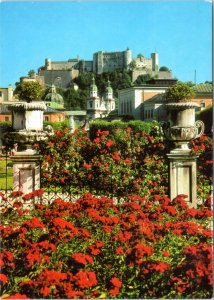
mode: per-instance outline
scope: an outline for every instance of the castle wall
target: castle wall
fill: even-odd
[[[74,69],[70,71],[66,70],[40,70],[39,73],[40,76],[44,76],[44,81],[45,85],[49,85],[53,84],[56,86],[62,87],[63,88],[67,88],[71,82],[74,78],[78,77],[79,73],[79,71]]]
[[[59,61],[51,62],[51,70],[67,70],[71,69],[77,65],[78,63],[77,59],[76,61],[66,61],[68,62]]]
[[[152,70],[152,59],[150,58],[141,57],[136,59],[135,58],[136,64],[136,68],[146,68]]]
[[[131,52],[132,51],[128,50],[127,51],[117,52],[102,52],[102,51],[94,53],[93,58],[93,71],[98,74],[102,74],[104,72],[109,72],[113,71],[117,69],[127,69],[129,64],[132,60],[131,56]]]
[[[159,80],[160,79],[172,79],[172,75],[171,71],[154,71],[146,69],[142,69],[138,70],[136,69],[132,71],[132,81],[134,82],[137,78],[138,76],[143,75],[149,74],[152,78],[153,77],[157,76]]]

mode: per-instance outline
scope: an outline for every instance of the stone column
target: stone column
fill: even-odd
[[[196,161],[197,157],[191,154],[191,151],[189,147],[189,143],[190,141],[199,137],[203,134],[204,130],[204,126],[203,122],[199,120],[195,122],[195,108],[199,105],[193,102],[169,103],[165,105],[168,110],[168,122],[161,122],[161,128],[162,132],[167,139],[175,143],[175,148],[167,155],[169,159],[169,182],[170,198],[173,199],[180,194],[183,194],[189,196],[186,200],[190,206],[195,207],[197,206],[197,176]]]
[[[17,151],[13,152],[13,156],[11,156],[11,159],[13,163],[13,190],[16,191],[21,191],[25,194],[31,193],[32,192],[40,188],[40,157],[35,151],[31,149],[28,149],[24,151]]]
[[[180,194],[184,194],[188,196],[186,200],[191,207],[197,207],[197,182],[196,171],[197,173],[196,166],[196,156],[183,152],[185,151],[175,152],[172,151],[167,155],[169,159],[169,182],[170,194],[170,198],[173,199]]]

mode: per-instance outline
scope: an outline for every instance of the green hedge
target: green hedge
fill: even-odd
[[[128,128],[128,127],[132,128],[133,131],[137,132],[141,132],[150,133],[152,129],[154,126],[154,122],[146,122],[138,120],[133,120],[128,122],[116,121],[111,121],[111,122],[103,120],[98,120],[90,123],[89,134],[90,138],[93,139],[96,137],[96,134],[98,130],[105,131],[109,131],[110,134],[114,135],[116,130],[119,129],[124,130]]]
[[[8,121],[4,121],[6,122],[1,122],[0,127],[2,133],[11,132],[12,130],[12,122]]]
[[[43,125],[44,130],[46,126],[50,125],[52,126],[54,130],[61,130],[65,128],[69,128],[70,126],[69,120],[65,119],[67,120],[60,122],[55,122],[45,121],[44,120]]]
[[[213,120],[213,108],[211,104],[210,106],[209,106],[203,110],[199,112],[197,112],[196,117],[197,120],[200,120],[204,122],[205,126],[205,134],[210,135],[212,134]]]

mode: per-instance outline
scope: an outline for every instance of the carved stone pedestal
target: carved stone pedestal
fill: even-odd
[[[14,154],[11,158],[13,163],[13,190],[16,191],[21,191],[25,194],[31,193],[32,192],[40,188],[40,157],[35,151],[31,149],[26,149],[28,150],[18,152],[14,152]]]
[[[173,199],[180,194],[184,194],[188,196],[186,200],[191,207],[197,207],[197,192],[196,187],[197,189],[196,166],[196,159],[197,157],[190,154],[190,151],[186,150],[177,151],[175,150],[170,152],[171,153],[167,155],[170,162],[169,166],[170,190],[170,198]]]

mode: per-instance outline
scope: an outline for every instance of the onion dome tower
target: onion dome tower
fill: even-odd
[[[110,82],[108,79],[108,84],[106,89],[105,96],[106,105],[107,113],[108,113],[115,109],[115,99],[113,97],[113,90],[110,84]]]
[[[97,97],[98,91],[97,87],[95,83],[95,79],[93,75],[92,82],[92,83],[90,87],[90,98],[94,98]]]

